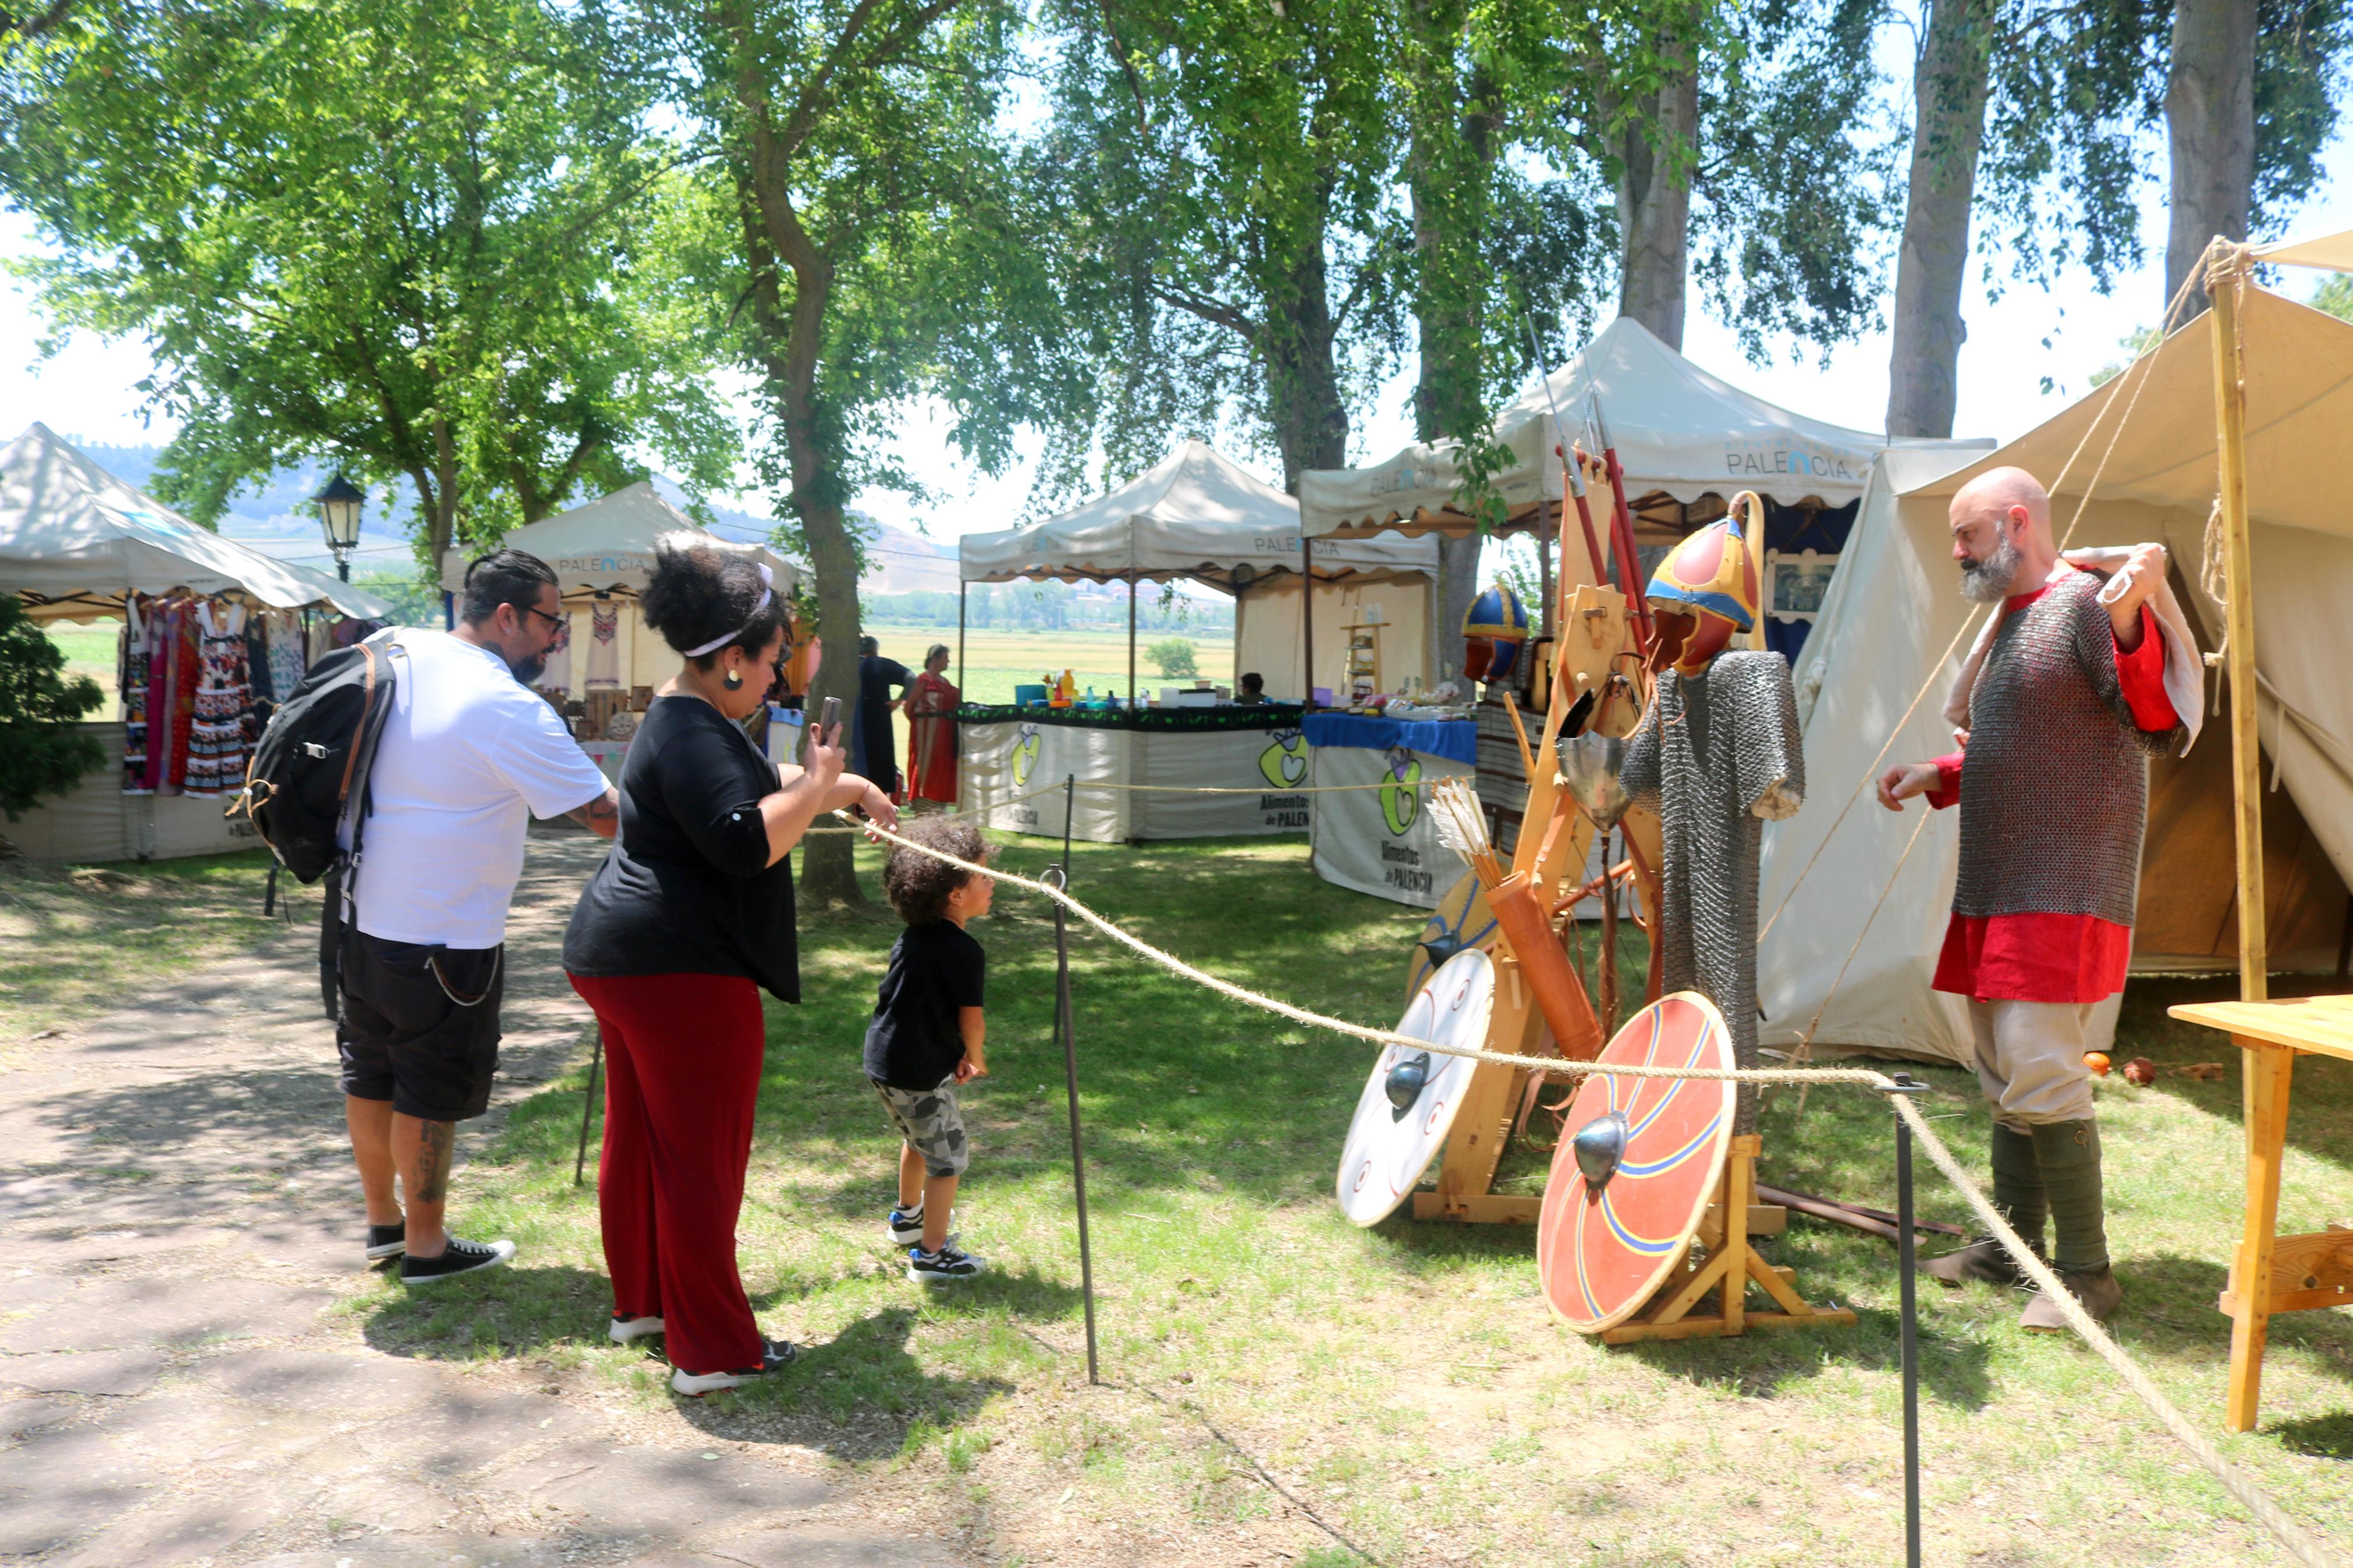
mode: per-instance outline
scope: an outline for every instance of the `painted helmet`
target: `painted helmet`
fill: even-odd
[[[1510,587],[1498,580],[1473,600],[1462,626],[1466,641],[1465,673],[1470,679],[1496,684],[1510,679],[1522,647],[1529,634],[1529,618],[1525,608]]]
[[[1761,593],[1756,565],[1736,513],[1693,532],[1672,549],[1651,578],[1646,595],[1659,633],[1654,662],[1687,674],[1696,672],[1723,649],[1736,632],[1747,632],[1756,623]]]

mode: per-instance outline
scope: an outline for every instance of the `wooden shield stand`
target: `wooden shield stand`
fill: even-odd
[[[1755,1203],[1755,1162],[1762,1147],[1758,1135],[1751,1134],[1731,1138],[1715,1202],[1701,1223],[1695,1237],[1707,1259],[1681,1282],[1671,1280],[1647,1315],[1604,1331],[1599,1337],[1609,1343],[1744,1334],[1750,1327],[1764,1329],[1851,1326],[1858,1321],[1852,1309],[1811,1306],[1797,1293],[1790,1268],[1768,1264],[1749,1244],[1759,1211]],[[1778,1310],[1752,1311],[1746,1307],[1746,1289],[1751,1283],[1762,1288]],[[1746,1212],[1753,1217],[1751,1226],[1734,1226],[1727,1237],[1723,1217],[1728,1212]],[[1712,1293],[1718,1300],[1713,1315],[1691,1316],[1692,1309]],[[1787,1212],[1775,1206],[1768,1213],[1784,1223]],[[1769,1233],[1778,1235],[1783,1225],[1772,1222]]]

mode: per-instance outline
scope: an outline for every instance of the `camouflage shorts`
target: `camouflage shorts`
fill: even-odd
[[[960,1176],[968,1167],[969,1147],[953,1078],[927,1090],[906,1090],[871,1079],[891,1119],[909,1146],[923,1158],[929,1177]]]

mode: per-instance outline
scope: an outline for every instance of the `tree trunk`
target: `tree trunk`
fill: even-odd
[[[1296,496],[1302,473],[1311,468],[1335,469],[1345,466],[1349,421],[1342,397],[1334,349],[1338,328],[1332,312],[1324,249],[1324,202],[1319,199],[1314,221],[1303,225],[1291,260],[1280,274],[1281,296],[1268,298],[1259,343],[1266,382],[1269,416],[1282,459],[1284,489]]]
[[[2249,233],[2254,171],[2253,68],[2258,12],[2254,0],[2176,0],[2166,106],[2171,163],[2166,290],[2168,304],[2216,236],[2244,242]],[[2194,285],[2176,323],[2190,319],[2208,305],[2202,282]]]
[[[1957,356],[1967,333],[1959,302],[1968,258],[1971,205],[1985,123],[1993,9],[1990,0],[1931,0],[1926,38],[1915,67],[1914,140],[1905,223],[1898,258],[1886,430],[1892,437],[1951,437],[1957,403]]]
[[[810,697],[812,721],[827,698],[839,698],[845,725],[858,722],[860,614],[857,552],[845,521],[843,485],[815,384],[834,268],[806,231],[793,202],[786,164],[755,93],[745,92],[748,145],[736,149],[749,305],[757,333],[764,387],[784,437],[788,479],[787,502],[799,522],[810,563],[825,651]],[[803,840],[800,892],[816,906],[862,906],[866,900],[856,879],[852,836],[825,833]],[[791,269],[794,290],[787,309],[778,273],[779,264]]]
[[[1671,78],[1619,135],[1614,150],[1620,166],[1616,193],[1621,239],[1621,289],[1619,313],[1641,323],[1670,346],[1681,350],[1683,335],[1686,297],[1691,161],[1695,157],[1698,125],[1698,76],[1695,67]]]

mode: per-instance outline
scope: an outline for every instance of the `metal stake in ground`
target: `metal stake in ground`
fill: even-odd
[[[1904,1410],[1906,1557],[1907,1568],[1919,1568],[1922,1552],[1918,1407],[1918,1360],[1915,1284],[1915,1240],[1911,1138],[1910,1127],[1899,1110],[1895,1115],[1896,1140],[1897,1216],[1901,1316],[1900,1338]],[[1928,1087],[1907,1073],[1897,1072],[1887,1092],[1893,1095],[1923,1095]]]
[[[597,1026],[592,1055],[591,1069],[588,1079],[575,1160],[575,1187],[583,1184],[586,1145],[589,1124],[594,1113],[602,1048],[602,1026],[600,1021]]]
[[[1057,985],[1055,1027],[1064,1057],[1080,1249],[1089,1384],[1100,1384],[1090,1234],[1085,1184],[1082,1123],[1077,1078],[1069,973],[1067,914],[1059,901],[1054,906],[1057,960]],[[1067,871],[1059,867],[1050,868],[1039,879],[1060,891],[1067,887]]]
[[[1072,826],[1075,796],[1075,774],[1066,774],[1066,804],[1064,846],[1060,867],[1066,887],[1069,868],[1071,863]]]

